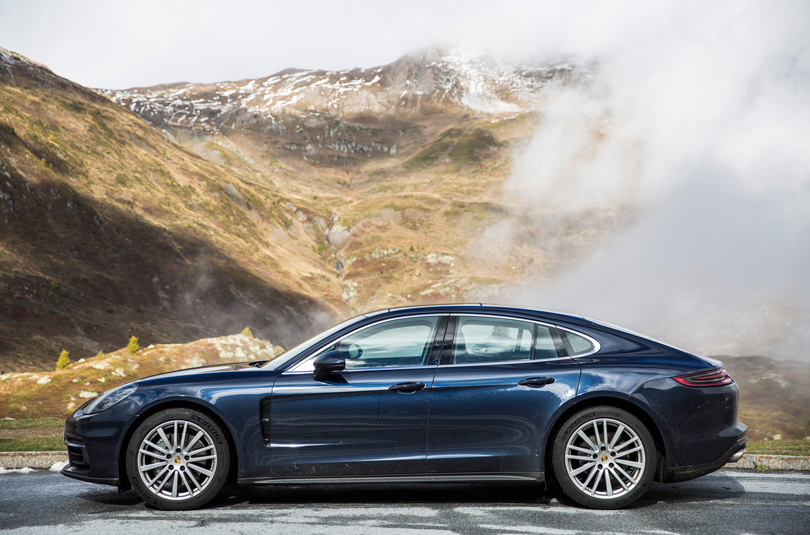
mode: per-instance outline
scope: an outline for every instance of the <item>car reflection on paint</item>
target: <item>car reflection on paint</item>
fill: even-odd
[[[621,508],[643,497],[652,481],[679,481],[704,475],[743,455],[746,427],[737,420],[738,389],[719,362],[688,353],[637,334],[579,316],[500,306],[449,305],[390,309],[358,316],[327,330],[270,361],[204,367],[148,377],[114,389],[80,407],[66,421],[65,436],[70,462],[61,473],[77,479],[134,489],[148,504],[163,509],[198,509],[215,497],[227,480],[243,484],[502,481],[556,481],[565,494],[584,507]]]

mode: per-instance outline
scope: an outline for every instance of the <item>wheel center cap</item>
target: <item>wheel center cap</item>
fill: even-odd
[[[603,454],[601,457],[601,462],[604,463],[609,459],[609,456],[607,454]]]
[[[176,456],[174,460],[174,463],[178,465],[182,463],[182,461],[180,456]]]

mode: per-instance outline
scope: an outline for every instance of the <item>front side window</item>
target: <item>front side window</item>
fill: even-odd
[[[469,364],[524,360],[532,359],[532,349],[534,333],[534,324],[522,321],[494,318],[459,317],[452,360],[452,364]]]
[[[345,359],[347,369],[420,366],[427,363],[432,342],[435,336],[438,317],[420,317],[395,320],[367,327],[346,337],[339,341],[324,348],[300,366],[295,367],[295,371],[309,371],[313,369],[313,362],[315,358],[330,351],[340,351]]]

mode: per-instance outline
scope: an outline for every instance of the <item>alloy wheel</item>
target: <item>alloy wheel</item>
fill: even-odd
[[[217,471],[218,458],[215,444],[210,434],[197,424],[186,420],[170,420],[157,425],[148,432],[139,445],[137,456],[137,467],[139,476],[145,487],[153,494],[165,500],[182,501],[191,499],[202,493],[211,483]]]
[[[581,492],[596,499],[611,500],[621,497],[633,491],[641,482],[645,472],[646,462],[646,453],[644,444],[636,431],[627,424],[613,418],[598,418],[585,422],[572,433],[565,446],[565,469],[571,481]]]

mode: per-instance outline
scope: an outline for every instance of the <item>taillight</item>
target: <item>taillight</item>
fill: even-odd
[[[708,371],[695,373],[672,378],[682,384],[687,386],[694,387],[719,386],[727,385],[733,383],[733,380],[723,367]]]

